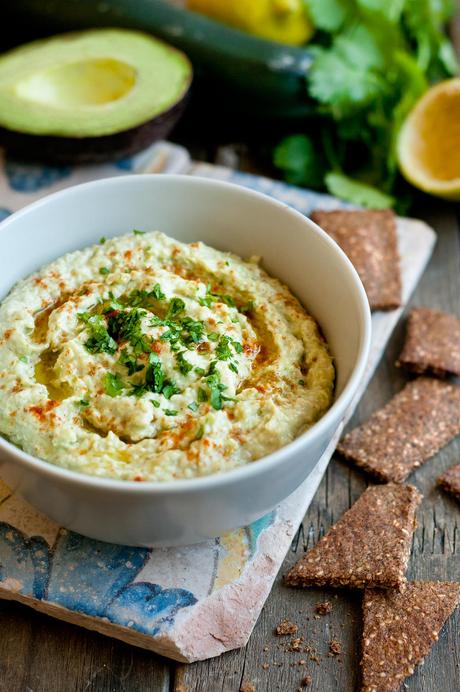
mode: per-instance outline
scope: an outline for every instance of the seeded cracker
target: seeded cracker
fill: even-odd
[[[418,374],[430,373],[441,377],[451,374],[460,376],[460,319],[454,315],[423,307],[415,308],[409,313],[407,323],[406,338],[403,350],[396,364]]]
[[[414,672],[414,668],[422,661],[429,652],[444,623],[456,607],[460,599],[460,583],[436,582],[409,582],[403,592],[367,589],[364,594],[363,607],[364,626],[362,644],[362,683],[361,692],[399,692],[401,683]]]
[[[438,484],[446,491],[453,495],[456,499],[460,500],[460,464],[457,464],[446,471],[438,480]]]
[[[314,211],[310,218],[320,226],[334,239],[347,255],[359,274],[367,294],[372,310],[390,310],[399,307],[401,303],[401,291],[400,262],[398,250],[395,215],[391,210],[369,210],[365,211]]]
[[[411,485],[388,484],[369,487],[357,501],[328,532],[290,571],[286,577],[286,583],[293,586],[327,586],[360,588],[371,586],[401,588],[405,582],[405,575],[415,523],[415,511],[423,496]]]
[[[382,409],[373,414],[369,420],[346,435],[336,448],[338,452],[364,470],[382,481],[402,481],[416,468],[423,464],[460,432],[460,388],[447,382],[431,378],[421,377],[409,383]]]

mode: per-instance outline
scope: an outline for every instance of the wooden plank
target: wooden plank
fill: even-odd
[[[168,692],[170,688],[170,662],[146,651],[129,646],[115,640],[67,624],[40,614],[13,602],[0,601],[0,692],[136,692]]]

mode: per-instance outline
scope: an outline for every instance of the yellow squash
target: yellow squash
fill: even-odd
[[[302,45],[310,39],[314,30],[306,14],[302,0],[188,0],[187,5],[188,9],[204,14],[212,18],[258,36],[290,45]]]

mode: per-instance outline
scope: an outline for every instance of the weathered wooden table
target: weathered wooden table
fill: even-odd
[[[312,677],[311,686],[305,689],[326,692],[333,690],[346,691],[355,689],[359,675],[360,594],[319,590],[294,590],[282,585],[281,576],[361,494],[366,484],[365,477],[334,458],[303,522],[247,647],[224,655],[217,659],[190,665],[177,664],[144,651],[52,619],[12,602],[0,602],[0,692],[173,692],[238,692],[243,681],[252,682],[258,692],[296,691],[306,673]],[[458,438],[409,479],[425,494],[419,513],[410,566],[410,577],[424,579],[460,579],[460,505],[435,487],[435,481],[442,471],[460,459],[460,438]],[[436,229],[439,238],[432,260],[413,298],[413,304],[434,307],[460,314],[460,232],[457,207],[425,198],[416,213]],[[407,683],[407,689],[419,692],[460,691],[460,612],[457,612],[444,629],[429,658]],[[403,386],[404,376],[393,366],[404,336],[401,323],[391,341],[384,358],[353,420],[352,426],[365,419]],[[308,654],[283,651],[281,638],[273,636],[274,627],[286,617],[299,624],[299,632],[319,653],[319,663],[311,660]],[[314,619],[314,605],[325,597],[333,603],[332,614]],[[343,650],[340,656],[328,656],[329,642],[335,638],[341,642]]]

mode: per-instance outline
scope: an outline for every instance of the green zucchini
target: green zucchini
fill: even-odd
[[[21,36],[21,28],[34,27],[35,35],[40,35],[93,27],[123,27],[140,29],[153,34],[185,52],[193,62],[195,70],[205,89],[200,88],[200,95],[206,93],[210,103],[218,104],[222,111],[269,119],[284,119],[301,118],[311,112],[311,104],[308,99],[305,80],[312,58],[307,49],[288,46],[258,38],[223,25],[198,14],[175,7],[161,0],[53,0],[2,0],[3,25],[5,33]],[[30,39],[30,31],[25,38]]]

